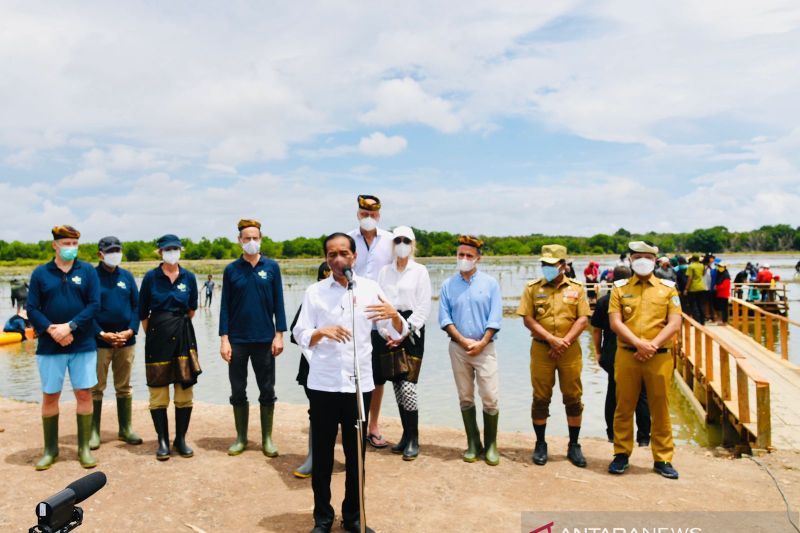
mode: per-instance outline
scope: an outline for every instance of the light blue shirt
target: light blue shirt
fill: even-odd
[[[441,287],[439,310],[439,324],[442,329],[451,324],[465,337],[475,340],[480,340],[487,329],[491,328],[499,331],[501,327],[502,315],[502,295],[498,282],[490,276],[478,270],[467,282],[459,272],[445,280]]]

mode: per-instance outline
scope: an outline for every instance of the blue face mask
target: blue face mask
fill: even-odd
[[[546,281],[549,283],[560,275],[560,270],[558,267],[550,265],[543,265],[542,268],[543,275]]]
[[[60,247],[59,250],[59,254],[61,258],[65,261],[71,261],[76,259],[78,255],[78,247]]]

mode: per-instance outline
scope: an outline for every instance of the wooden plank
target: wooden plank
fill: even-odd
[[[732,306],[732,313],[731,311],[732,319],[732,326],[737,329],[739,329],[740,318],[739,314],[740,312],[740,308],[738,300],[733,299],[731,304]]]
[[[770,388],[769,384],[756,386],[757,416],[757,447],[763,449],[767,449],[771,447],[771,421],[770,398]]]
[[[719,348],[719,366],[720,372],[721,394],[723,401],[730,400],[731,398],[731,388],[730,371],[729,354],[721,345]]]
[[[773,325],[773,321],[772,316],[766,314],[765,318],[766,336],[766,340],[765,347],[774,352],[775,347]]]
[[[706,382],[712,381],[714,379],[713,350],[713,339],[711,335],[705,335],[705,374]]]
[[[693,334],[694,332],[694,375],[696,379],[700,379],[702,364],[702,341],[703,333],[697,328],[695,328]]]
[[[788,361],[789,357],[788,336],[789,338],[788,326],[788,322],[781,321],[779,325],[779,331],[781,350],[781,358]]]
[[[753,336],[756,341],[761,344],[763,339],[762,328],[761,326],[762,322],[761,317],[762,319],[762,312],[756,312],[754,318],[754,327]]]
[[[737,387],[738,409],[738,417],[741,422],[744,423],[750,422],[750,406],[749,397],[748,376],[739,361],[737,361]]]

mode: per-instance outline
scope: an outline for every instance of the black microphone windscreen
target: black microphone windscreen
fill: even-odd
[[[72,490],[75,494],[75,504],[77,504],[88,498],[99,490],[106,484],[107,480],[106,475],[102,472],[97,471],[77,480],[68,485],[66,488]]]

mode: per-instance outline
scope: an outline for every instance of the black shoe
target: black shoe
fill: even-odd
[[[650,443],[650,439],[640,439],[642,440],[638,440],[637,443],[639,447],[649,447]]]
[[[581,450],[581,445],[577,443],[569,443],[568,448],[567,457],[573,465],[583,468],[587,466],[587,463]]]
[[[610,474],[621,475],[630,467],[627,455],[623,453],[615,454],[613,461],[609,464],[608,471]]]
[[[532,456],[532,460],[534,464],[541,465],[545,465],[548,460],[547,444],[544,440],[536,443]]]
[[[360,520],[356,520],[352,522],[342,522],[342,526],[345,531],[349,533],[361,533],[361,527]],[[365,533],[375,533],[375,531],[369,527],[365,525]]]
[[[310,533],[330,533],[331,529],[331,526],[315,525],[315,526],[311,531]]]
[[[678,479],[679,477],[677,470],[675,470],[669,462],[655,462],[653,467],[655,471],[664,477],[670,479]]]

